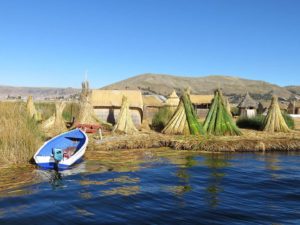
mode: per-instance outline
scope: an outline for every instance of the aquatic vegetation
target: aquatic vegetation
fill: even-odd
[[[0,122],[1,126],[0,131],[0,161],[6,163],[10,164],[27,163],[31,158],[42,142],[43,133],[39,130],[38,125],[35,120],[29,117],[26,112],[26,106],[24,103],[20,102],[11,103],[7,102],[2,102],[0,105]]]
[[[237,121],[236,123],[239,128],[244,128],[248,129],[261,130],[263,126],[263,121],[264,123],[265,116],[261,115],[256,115],[258,116],[247,118],[249,117],[240,117]]]
[[[152,128],[157,131],[162,131],[168,122],[171,118],[174,112],[167,106],[163,106],[165,107],[160,108],[157,113],[153,116],[152,123]]]

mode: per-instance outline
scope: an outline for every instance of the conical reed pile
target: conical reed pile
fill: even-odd
[[[34,104],[33,99],[32,95],[31,97],[30,95],[27,100],[27,102],[26,106],[29,117],[35,119],[36,121],[40,121],[41,119],[41,114],[38,112],[37,111]]]
[[[186,91],[181,98],[178,106],[172,117],[165,127],[162,132],[166,134],[185,134],[200,135],[204,135],[204,132],[202,127],[198,121],[197,116],[191,103],[189,95]]]
[[[95,114],[93,107],[90,102],[89,99],[90,96],[89,85],[88,81],[86,81],[82,83],[82,89],[80,97],[80,104],[79,102],[80,107],[78,116],[76,119],[75,124],[97,124],[100,122]]]
[[[272,132],[289,132],[290,130],[287,125],[283,117],[279,106],[277,97],[273,95],[272,99],[271,104],[268,110],[268,113],[264,121],[263,130],[263,131]]]
[[[119,115],[118,116],[117,122],[114,127],[113,130],[113,132],[118,131],[123,132],[127,134],[130,134],[138,132],[132,120],[131,114],[129,108],[129,103],[127,97],[123,96],[122,100],[122,104]]]
[[[213,101],[212,99],[212,104],[204,122],[204,130],[209,134],[220,135],[241,135],[240,131],[234,122],[231,116],[229,113],[224,101],[222,94],[220,90],[216,90],[215,93]]]
[[[66,131],[67,130],[64,119],[63,120],[62,114],[66,104],[65,102],[56,102],[55,105],[55,114],[45,121],[43,122],[41,126],[44,131],[52,135],[58,134]]]

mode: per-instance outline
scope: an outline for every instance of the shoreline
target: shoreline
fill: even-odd
[[[246,130],[244,128],[242,136],[208,136],[204,137],[176,135],[166,135],[154,132],[141,132],[136,134],[130,135],[109,134],[102,139],[104,140],[97,140],[90,134],[90,142],[86,154],[88,156],[103,151],[139,149],[162,148],[167,147],[176,150],[189,150],[214,153],[215,152],[257,152],[280,151],[300,151],[300,131],[293,131],[289,133],[275,133],[271,134],[260,131]]]

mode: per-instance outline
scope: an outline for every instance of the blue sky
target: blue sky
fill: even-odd
[[[23,86],[40,86],[79,87],[87,69],[92,87],[99,87],[142,73],[158,73],[189,76],[201,76],[213,74],[229,75],[271,82],[280,85],[300,85],[300,0],[76,0],[53,0],[49,1],[31,0],[0,0],[0,84]]]

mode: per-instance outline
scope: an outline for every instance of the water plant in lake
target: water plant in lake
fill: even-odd
[[[240,131],[234,122],[231,115],[229,113],[220,90],[216,90],[215,93],[211,106],[205,120],[204,125],[204,129],[208,134],[221,135],[241,135]]]
[[[152,128],[159,132],[162,131],[167,124],[170,120],[171,119],[174,112],[168,106],[164,106],[159,109],[157,113],[154,114],[152,121]]]
[[[10,164],[27,163],[32,157],[35,152],[42,142],[42,135],[35,120],[29,117],[26,112],[26,105],[22,102],[2,102],[0,105],[0,121],[1,125],[0,132],[0,161],[6,164]]]

